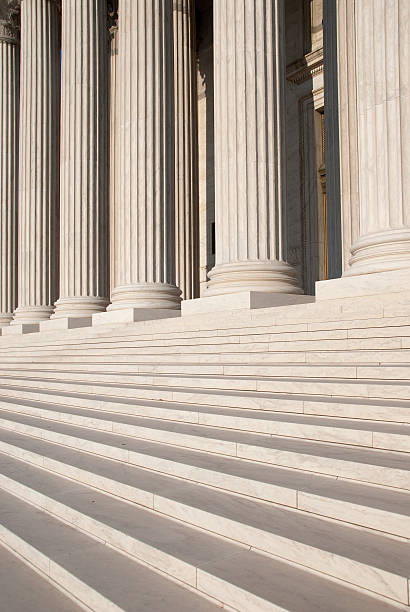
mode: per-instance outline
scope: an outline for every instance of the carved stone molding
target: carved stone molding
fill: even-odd
[[[7,6],[5,13],[0,20],[0,42],[5,42],[11,44],[19,44],[20,38],[20,0],[10,0]]]
[[[287,80],[297,85],[298,85],[314,77],[323,72],[324,67],[323,48],[321,48],[305,55],[303,58],[287,66],[286,75]]]
[[[107,25],[110,35],[110,40],[114,36],[114,32],[118,29],[118,0],[109,0],[107,8]]]
[[[0,23],[0,42],[5,42],[11,44],[19,44],[19,30],[12,25],[9,21],[2,20]]]

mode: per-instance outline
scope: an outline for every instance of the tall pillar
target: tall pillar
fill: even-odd
[[[110,41],[109,91],[109,201],[110,251],[110,295],[113,288],[116,286],[114,258],[115,216],[116,209],[115,202],[118,192],[118,90],[119,85],[118,80],[118,14],[111,14]]]
[[[351,257],[345,274],[349,276],[410,268],[410,46],[410,4],[408,0],[361,0],[354,5],[355,42],[356,46],[355,81],[357,101],[358,212],[351,211],[349,217],[358,216],[358,236],[351,246]],[[342,205],[350,205],[349,200]]]
[[[173,22],[174,26],[174,85],[175,107],[175,225],[176,261],[176,284],[181,289],[183,299],[196,298],[199,294],[199,257],[198,196],[197,171],[198,164],[197,143],[197,105],[195,47],[195,0],[174,0]]]
[[[174,157],[172,3],[168,0],[119,0],[119,50],[118,67],[119,89],[119,132],[118,153],[119,169],[118,192],[115,202],[115,213],[114,260],[116,284],[112,292],[110,310],[128,308],[153,309],[178,309],[180,305],[180,290],[175,286],[174,193]]]
[[[54,318],[84,316],[105,310],[108,302],[109,233],[108,228],[108,40],[107,3],[102,0],[62,0],[61,125],[60,224],[60,297],[56,304]]]
[[[214,5],[215,129],[215,199],[216,221],[216,264],[209,274],[210,281],[205,295],[210,296],[248,291],[258,291],[279,294],[300,294],[295,270],[286,261],[286,175],[284,77],[284,0],[218,0]]]
[[[18,32],[8,20],[0,20],[0,141],[1,145],[0,160],[0,328],[9,325],[13,317],[13,312],[17,304],[17,276],[16,272],[17,260],[17,188],[18,166],[18,133],[19,99],[19,58],[20,54]]]
[[[58,232],[59,170],[60,56],[60,19],[59,8],[55,0],[21,0],[21,60],[20,105],[19,166],[18,191],[19,198],[18,215],[18,307],[15,312],[13,324],[38,322],[49,318],[53,310],[53,305],[58,294]]]

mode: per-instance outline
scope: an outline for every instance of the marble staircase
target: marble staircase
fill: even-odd
[[[394,298],[345,300],[118,325],[3,336],[0,340],[0,555],[12,556],[18,579],[38,582],[38,601],[52,586],[65,603],[56,609],[188,611],[225,609],[245,611],[338,612],[410,610],[410,309],[408,295]]]

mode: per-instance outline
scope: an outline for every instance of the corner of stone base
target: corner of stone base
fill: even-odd
[[[371,296],[383,296],[387,297],[393,294],[398,294],[409,291],[410,285],[410,269],[400,270],[353,276],[345,276],[340,278],[316,282],[316,301],[320,301]]]
[[[314,296],[295,294],[274,293],[254,291],[241,292],[205,297],[183,301],[181,305],[182,316],[189,316],[215,312],[232,311],[246,309],[250,310],[255,309],[275,307],[314,302],[315,300]]]
[[[92,326],[123,324],[131,323],[135,322],[171,318],[179,317],[181,314],[181,310],[162,309],[130,308],[123,308],[125,309],[113,310],[109,312],[97,313],[92,316]]]

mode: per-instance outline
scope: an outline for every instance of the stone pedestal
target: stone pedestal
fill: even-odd
[[[176,309],[180,308],[180,291],[175,284],[174,177],[174,148],[172,14],[172,3],[166,0],[120,0],[119,8],[118,107],[119,132],[118,137],[118,191],[115,201],[114,254],[114,273],[116,285],[112,291],[110,311],[125,308]]]
[[[284,9],[282,0],[218,0],[214,5],[215,133],[215,199],[216,221],[216,264],[209,274],[210,281],[204,296],[210,296],[248,291],[293,294],[300,294],[295,270],[286,261],[286,173],[284,81]]]
[[[33,324],[49,318],[53,310],[53,305],[58,295],[59,166],[60,86],[60,17],[58,5],[54,0],[21,0],[21,53],[19,159],[18,192],[19,197],[18,214],[18,304],[12,324]]]
[[[104,311],[108,303],[108,262],[109,258],[108,205],[108,104],[107,5],[100,0],[63,0],[62,4],[61,121],[60,218],[60,297],[57,302],[53,318],[91,316],[94,312]]]
[[[7,21],[0,21],[0,141],[1,145],[0,160],[0,328],[9,325],[13,317],[13,312],[17,304],[17,187],[18,165],[18,128],[19,106],[19,65],[20,57],[19,40],[16,29]]]
[[[175,107],[175,205],[176,283],[182,292],[182,296],[185,300],[198,297],[199,293],[199,238],[198,215],[198,194],[197,173],[198,165],[197,142],[197,102],[195,52],[195,0],[175,0],[173,11],[174,39],[174,85]]]
[[[314,302],[315,297],[307,295],[297,295],[286,293],[259,291],[239,291],[234,293],[218,295],[183,301],[181,305],[181,310],[182,316],[188,316],[216,312],[220,312],[244,310],[251,310],[263,308],[269,308]]]

